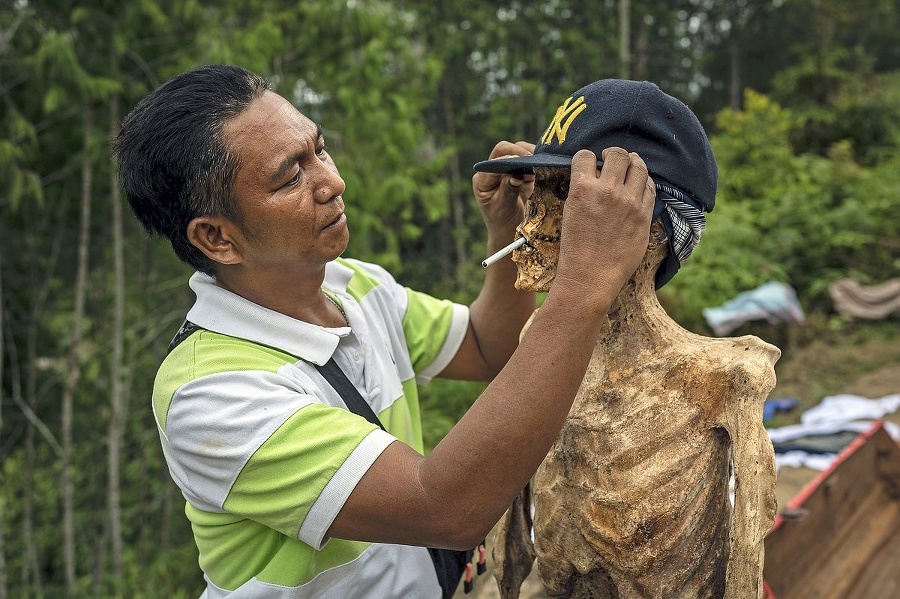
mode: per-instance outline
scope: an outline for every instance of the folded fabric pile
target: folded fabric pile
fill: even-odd
[[[841,279],[833,282],[829,287],[829,293],[831,297],[836,311],[848,318],[875,320],[883,319],[895,313],[900,313],[900,278],[894,278],[877,285],[864,285],[855,279]]]

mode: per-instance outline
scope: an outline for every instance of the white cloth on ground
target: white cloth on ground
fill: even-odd
[[[770,323],[779,323],[802,324],[805,320],[805,314],[797,298],[796,292],[788,285],[778,282],[768,282],[754,289],[743,292],[718,307],[702,308],[702,314],[716,336],[725,336],[745,322],[752,320],[765,320]]]
[[[827,435],[850,431],[857,433],[861,433],[869,429],[874,422],[900,409],[900,394],[887,395],[881,398],[872,399],[850,394],[841,394],[824,398],[820,403],[801,414],[801,423],[767,430],[770,440],[775,444],[807,437]],[[782,466],[795,467],[805,467],[821,471],[827,469],[836,458],[838,453],[813,453],[797,450],[793,450],[783,453],[775,453],[776,471]],[[894,439],[900,441],[900,425],[893,422],[884,422],[885,429]]]

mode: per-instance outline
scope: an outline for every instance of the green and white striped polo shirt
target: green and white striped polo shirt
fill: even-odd
[[[444,369],[458,350],[468,326],[468,308],[403,288],[380,266],[340,258],[326,267],[324,290],[342,305],[351,327],[321,328],[261,307],[217,286],[212,278],[197,272],[189,282],[198,299],[186,318],[203,328],[178,345],[162,363],[154,385],[153,408],[169,470],[187,500],[186,514],[191,521],[207,586],[203,599],[256,597],[301,598],[438,598],[441,594],[426,548],[326,539],[324,535],[358,481],[388,444],[398,439],[423,452],[417,387]],[[379,417],[388,433],[352,413],[311,363],[323,365],[332,355]]]

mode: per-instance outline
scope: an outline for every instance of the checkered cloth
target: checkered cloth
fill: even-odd
[[[661,217],[669,240],[670,251],[665,263],[661,266],[657,274],[656,287],[660,288],[671,279],[680,267],[688,258],[699,242],[706,225],[706,218],[698,202],[678,189],[666,183],[656,181],[657,194],[656,199],[657,205],[653,215]]]

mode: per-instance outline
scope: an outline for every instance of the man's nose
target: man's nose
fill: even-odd
[[[342,194],[346,188],[346,184],[335,168],[325,163],[320,163],[317,174],[318,176],[314,193],[316,201],[322,203],[326,203],[333,198]]]

